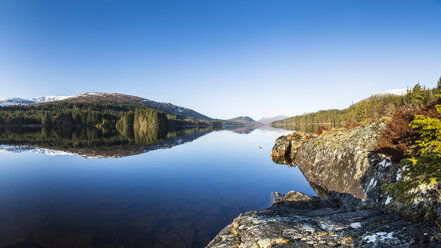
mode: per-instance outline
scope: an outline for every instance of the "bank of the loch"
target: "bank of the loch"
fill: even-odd
[[[252,211],[242,214],[220,232],[207,247],[337,247],[441,247],[440,228],[433,223],[440,218],[441,209],[439,188],[427,191],[425,197],[411,204],[397,202],[387,194],[381,185],[392,183],[402,178],[399,164],[393,162],[385,155],[376,152],[377,137],[384,129],[384,124],[376,123],[347,130],[339,130],[305,140],[302,135],[296,134],[278,137],[272,152],[273,161],[299,167],[319,197],[315,197],[292,191],[275,200],[273,206],[262,211]]]

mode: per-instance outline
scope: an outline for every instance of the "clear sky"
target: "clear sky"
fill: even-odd
[[[177,0],[138,1],[118,0],[86,1],[1,0],[0,5],[0,98],[18,97],[29,98],[48,95],[73,95],[84,92],[117,92],[135,95],[158,101],[166,101],[193,109],[214,118],[229,118],[241,115],[248,115],[254,118],[284,114],[289,116],[322,109],[343,108],[375,93],[391,89],[410,87],[417,82],[430,87],[434,87],[441,74],[441,0],[399,0],[395,1],[353,0],[285,0],[215,0],[187,1]]]

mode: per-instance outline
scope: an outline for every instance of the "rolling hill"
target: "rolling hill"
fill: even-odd
[[[30,100],[19,98],[15,98],[0,100],[0,106],[29,105],[42,105],[46,104],[69,103],[82,103],[105,102],[129,103],[136,104],[141,104],[170,114],[182,116],[198,120],[198,119],[205,120],[212,120],[212,118],[199,113],[191,109],[171,104],[172,103],[157,102],[140,97],[117,93],[110,93],[88,92],[89,93],[84,93],[74,96],[50,96],[35,98]]]

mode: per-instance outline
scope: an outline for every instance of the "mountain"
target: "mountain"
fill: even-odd
[[[0,100],[0,106],[5,106],[24,105],[28,105],[40,103],[58,101],[66,99],[71,97],[73,96],[56,96],[50,95],[52,96],[47,96],[35,98],[32,98],[31,100],[20,98],[13,98]]]
[[[158,102],[153,101],[140,97],[116,93],[110,93],[88,92],[89,93],[84,93],[74,96],[48,96],[44,97],[34,98],[30,100],[18,98],[7,99],[5,100],[0,100],[0,106],[23,105],[43,104],[60,103],[66,102],[67,103],[83,103],[98,102],[102,101],[107,102],[132,103],[139,104],[143,104],[149,107],[163,111],[170,114],[178,115],[195,119],[212,120],[212,118],[201,114],[191,109],[186,108],[174,105],[170,103]]]
[[[256,128],[262,126],[263,126],[263,124],[259,122],[256,121],[250,117],[246,116],[239,116],[225,121],[229,123],[226,125],[233,125],[233,127],[236,123],[239,127],[249,127]]]
[[[35,101],[19,98],[12,98],[8,99],[4,99],[0,100],[0,106],[5,106],[22,105],[28,105],[36,103]]]
[[[409,89],[392,89],[394,90],[390,90],[378,93],[373,96],[381,97],[389,95],[393,95],[402,96],[406,95],[408,93]]]
[[[74,97],[72,96],[59,96],[49,95],[51,96],[47,96],[36,98],[34,98],[31,100],[37,103],[51,102],[56,101],[60,101],[69,98]]]
[[[239,122],[237,123],[248,124],[253,124],[258,123],[255,120],[250,117],[246,116],[238,116],[240,117],[236,117],[228,120],[228,121]]]
[[[377,99],[379,99],[387,97],[400,97],[405,96],[408,92],[412,91],[408,89],[391,89],[393,90],[382,91],[384,92],[377,93],[369,97],[359,101],[354,104],[357,104],[361,102],[366,102],[374,98]]]
[[[258,122],[265,124],[267,124],[267,125],[271,123],[272,122],[282,120],[288,118],[287,116],[283,115],[276,115],[278,116],[268,117],[264,117],[258,120]]]

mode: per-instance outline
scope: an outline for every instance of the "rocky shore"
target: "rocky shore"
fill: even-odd
[[[376,151],[377,137],[384,129],[385,124],[375,123],[347,130],[338,130],[316,137],[307,136],[297,133],[278,138],[271,154],[273,159],[277,163],[298,167],[316,192],[318,197],[310,196],[293,191],[286,194],[276,193],[280,198],[275,199],[273,206],[261,211],[252,211],[242,214],[220,232],[207,247],[251,247],[255,248],[284,247],[441,247],[441,229],[437,224],[441,219],[441,205],[440,188],[427,189],[424,195],[412,203],[397,202],[386,193],[382,186],[402,179],[400,165],[391,161],[389,157]]]

